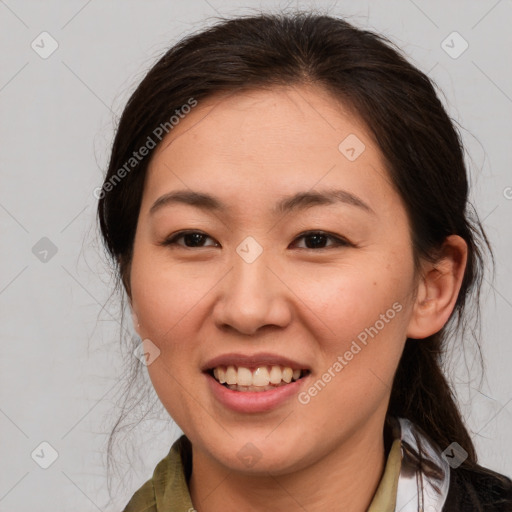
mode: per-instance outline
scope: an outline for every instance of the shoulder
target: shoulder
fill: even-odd
[[[160,461],[156,466],[151,478],[144,483],[133,495],[123,510],[123,512],[157,512],[157,490],[155,487],[155,479],[158,479],[162,480],[162,475],[167,474],[170,460],[175,450],[175,446],[173,446],[167,456]]]
[[[478,465],[470,467],[461,466],[456,469],[450,468],[450,486],[446,502],[443,511],[449,512],[460,510],[466,512],[512,512],[512,481],[509,477]]]
[[[166,457],[161,460],[156,466],[151,479],[145,482],[134,494],[123,510],[123,512],[156,512],[161,509],[162,504],[166,507],[174,506],[184,510],[191,510],[192,506],[187,485],[187,480],[191,467],[191,448],[190,441],[183,435],[174,442]]]
[[[154,491],[152,478],[143,484],[134,494],[123,510],[123,512],[157,512],[155,493]]]

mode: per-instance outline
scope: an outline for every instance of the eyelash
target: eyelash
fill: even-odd
[[[309,237],[315,235],[320,235],[336,242],[332,246],[317,248],[300,248],[311,251],[321,251],[329,248],[355,246],[345,239],[320,230],[303,232],[294,239],[296,240]],[[200,231],[188,230],[178,232],[162,241],[159,245],[167,247],[172,246],[180,246],[186,249],[204,248],[202,247],[188,247],[177,243],[177,240],[187,235],[194,234],[199,234],[211,238],[211,237]],[[206,247],[212,247],[211,245]]]

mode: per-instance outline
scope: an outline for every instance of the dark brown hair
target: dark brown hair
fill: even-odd
[[[402,198],[410,221],[412,246],[417,270],[421,257],[435,262],[437,252],[447,235],[460,235],[468,245],[468,258],[461,289],[451,319],[441,331],[423,340],[408,340],[394,380],[389,407],[390,415],[406,417],[418,425],[443,449],[456,440],[468,453],[465,467],[476,466],[476,452],[453,393],[442,369],[447,342],[458,332],[475,334],[479,313],[479,294],[484,266],[483,249],[492,251],[481,224],[468,199],[468,178],[460,134],[446,112],[430,79],[405,59],[398,48],[385,37],[356,27],[344,20],[326,15],[298,12],[290,14],[263,14],[224,20],[205,30],[187,37],[167,51],[150,70],[130,98],[120,120],[113,146],[105,184],[109,181],[137,150],[145,144],[154,131],[192,98],[199,101],[217,93],[253,88],[315,84],[324,88],[362,120],[384,156],[390,180]],[[101,196],[98,206],[98,218],[104,241],[129,296],[129,271],[135,232],[151,150],[146,158]],[[467,310],[471,294],[475,311],[469,316]]]

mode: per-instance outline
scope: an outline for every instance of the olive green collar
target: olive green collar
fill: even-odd
[[[401,418],[391,418],[387,417],[386,426],[391,434],[389,451],[384,472],[367,512],[393,512],[397,509],[405,512],[421,510],[427,505],[432,505],[431,510],[440,511],[446,499],[449,485],[449,466],[442,456],[438,447],[430,441],[424,433],[408,420]],[[191,462],[191,446],[189,441],[183,434],[172,446],[167,456],[158,463],[150,480],[137,490],[122,512],[194,512],[187,482],[190,474]],[[426,455],[426,464],[418,464],[418,448],[419,444]],[[433,474],[424,468],[432,468],[436,470]]]

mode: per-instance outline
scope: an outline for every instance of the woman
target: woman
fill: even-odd
[[[128,503],[124,511],[267,511],[288,510],[399,511],[512,510],[512,480],[478,465],[474,446],[440,365],[443,351],[453,340],[447,326],[465,327],[466,297],[480,286],[482,266],[481,244],[489,245],[478,219],[469,215],[468,186],[461,142],[429,79],[405,60],[388,40],[332,17],[300,13],[293,15],[265,15],[226,20],[172,47],[149,72],[130,99],[120,121],[98,207],[101,231],[128,296],[149,377],[161,402],[184,434]]]

